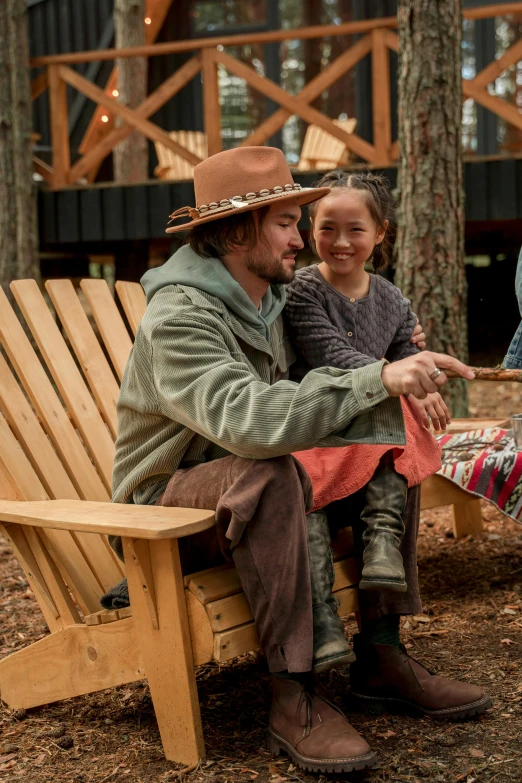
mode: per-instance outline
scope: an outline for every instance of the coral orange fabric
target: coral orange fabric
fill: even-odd
[[[441,447],[432,435],[422,424],[416,412],[405,397],[401,397],[405,425],[407,442],[406,446],[391,447],[387,445],[355,445],[346,447],[318,448],[297,452],[293,455],[304,466],[312,481],[314,496],[313,511],[322,508],[330,503],[352,494],[363,487],[372,477],[381,457],[393,447],[396,471],[406,477],[409,487],[417,485],[441,468]]]

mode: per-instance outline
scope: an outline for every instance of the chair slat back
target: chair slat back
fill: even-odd
[[[114,448],[115,411],[118,383],[83,309],[77,295],[68,285],[51,287],[62,312],[64,332],[73,336],[79,367],[65,341],[35,281],[16,281],[11,287],[37,345],[40,359],[3,292],[0,288],[0,347],[4,349],[9,362],[0,354],[0,497],[27,500],[84,498],[90,500],[108,500]],[[99,597],[123,577],[124,569],[109,546],[105,536],[47,529],[38,531],[14,525],[5,525],[5,532],[26,570],[34,574],[30,582],[51,630],[79,620],[69,589],[84,615],[100,610]],[[113,307],[112,325],[120,338],[124,330],[129,347],[132,341],[104,280],[105,289],[97,292],[105,302],[107,295]],[[107,397],[101,391],[104,380],[108,387]],[[98,410],[96,395],[101,399]],[[105,409],[106,419],[99,411]]]
[[[78,431],[91,456],[108,493],[110,493],[112,470],[114,459],[114,443],[110,433],[83,378],[35,280],[22,280],[11,283],[11,289],[64,402]]]
[[[181,180],[188,180],[193,179],[194,171],[194,166],[179,155],[168,149],[160,143],[156,141],[155,146],[159,164],[158,169],[162,170],[162,178]],[[186,149],[202,159],[208,158],[208,146],[206,134],[200,131],[182,131],[173,131],[169,133],[170,138],[177,142]]]
[[[79,495],[68,474],[52,446],[50,441],[34,413],[32,406],[30,405],[2,354],[0,352],[0,405],[9,425],[25,452],[26,456],[49,497],[55,497],[65,499],[77,499]]]
[[[136,335],[137,330],[145,312],[146,306],[146,297],[142,286],[138,283],[121,281],[117,281],[115,285],[116,290],[127,319],[130,325],[134,335]]]
[[[335,168],[340,165],[348,162],[348,156],[345,144],[340,140],[318,126],[314,125],[309,125],[306,132],[297,169],[302,170],[326,170]],[[357,121],[353,118],[343,120],[333,120],[334,124],[348,133],[354,133]]]
[[[99,607],[99,597],[104,591],[95,573],[85,558],[84,551],[88,550],[92,557],[97,557],[104,547],[101,537],[88,534],[80,534],[76,536],[66,531],[48,530],[47,535],[50,545],[54,549],[57,563],[61,565],[66,582],[70,585],[80,605],[85,612],[94,611]],[[49,497],[21,446],[2,415],[0,413],[0,468],[4,476],[8,477],[8,483],[14,488],[18,500],[45,500]],[[38,594],[38,584],[32,586],[38,598],[43,598]],[[46,595],[44,591],[43,596],[45,602]],[[8,536],[13,544],[12,536]]]
[[[80,496],[86,499],[103,501],[108,499],[109,494],[86,452],[80,439],[48,377],[7,299],[5,292],[0,292],[0,342],[7,354],[28,397]]]
[[[48,280],[45,286],[64,330],[71,345],[103,418],[109,429],[113,438],[116,439],[117,427],[116,404],[119,393],[118,383],[109,363],[93,330],[83,307],[70,280]]]
[[[93,279],[86,279],[81,281],[81,289],[85,295],[104,344],[120,381],[123,376],[128,357],[132,348],[132,342],[115,302],[105,281]]]

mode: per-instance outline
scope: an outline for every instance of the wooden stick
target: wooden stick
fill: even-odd
[[[469,367],[475,373],[475,380],[505,382],[511,382],[522,383],[522,370],[517,370],[497,368],[489,368]],[[458,374],[450,370],[444,372],[448,378],[455,378],[460,377]]]

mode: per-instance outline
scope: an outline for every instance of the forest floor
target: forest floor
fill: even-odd
[[[190,772],[164,760],[148,687],[142,682],[32,710],[15,713],[0,705],[0,783],[166,783],[173,780],[189,783],[226,783],[231,782],[284,783],[334,780],[367,783],[409,782],[414,783],[520,783],[522,776],[522,527],[484,503],[485,532],[481,536],[453,539],[449,508],[423,512],[419,542],[419,572],[425,613],[403,621],[403,641],[412,653],[432,670],[485,686],[493,696],[493,707],[477,720],[454,724],[396,716],[370,717],[353,711],[347,699],[347,672],[336,672],[323,675],[325,685],[378,754],[379,766],[365,773],[323,777],[302,772],[285,757],[275,758],[266,751],[265,740],[269,703],[269,675],[259,654],[250,654],[224,665],[210,664],[196,670],[208,759]],[[6,542],[0,538],[0,658],[46,635],[46,626],[24,576]],[[471,385],[471,412],[476,417],[503,416],[522,411],[522,386],[478,383]],[[348,632],[355,632],[355,621],[348,620]]]

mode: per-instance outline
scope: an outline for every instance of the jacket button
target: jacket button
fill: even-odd
[[[368,399],[372,399],[374,396],[375,395],[371,392],[366,392],[366,396]]]
[[[354,336],[353,335],[353,334],[350,330],[348,333],[347,331],[347,336],[350,337]]]
[[[349,301],[353,303],[354,301],[355,303],[355,298],[350,298]]]

